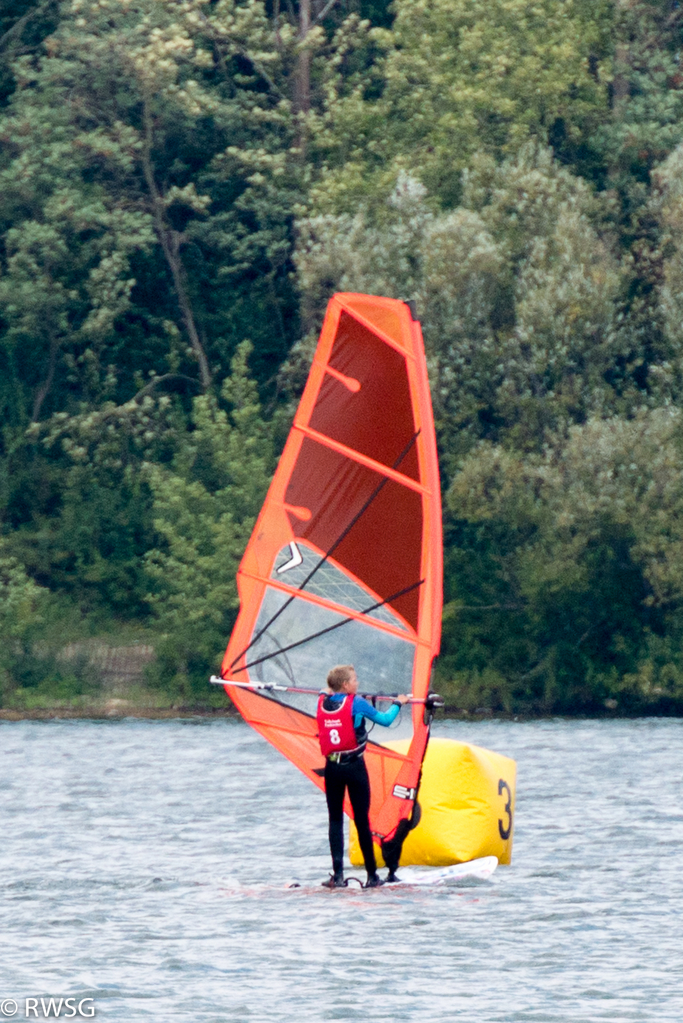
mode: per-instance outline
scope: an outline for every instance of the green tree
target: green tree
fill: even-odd
[[[367,206],[354,215],[323,215],[300,222],[297,262],[305,316],[315,334],[327,298],[333,290],[356,290],[417,299],[428,353],[442,450],[452,459],[482,436],[524,448],[541,448],[550,432],[561,431],[599,410],[613,411],[617,397],[607,377],[620,352],[615,323],[620,285],[619,266],[593,225],[596,205],[589,189],[554,160],[548,149],[530,145],[500,164],[481,154],[464,175],[463,205],[448,213],[435,213],[421,184],[403,174],[380,216]]]
[[[181,407],[167,395],[155,395],[153,382],[123,406],[108,400],[79,414],[57,413],[44,423],[32,425],[28,438],[34,456],[30,464],[36,467],[44,485],[52,490],[53,510],[49,506],[49,495],[41,495],[48,509],[37,511],[35,499],[29,502],[32,513],[30,528],[16,529],[8,534],[6,542],[35,578],[75,605],[81,613],[105,619],[109,616],[144,618],[150,609],[146,598],[149,585],[142,558],[155,541],[152,513],[152,495],[142,468],[146,462],[169,462],[185,435],[186,419]]]
[[[165,687],[175,684],[184,695],[206,696],[206,673],[216,670],[238,607],[235,574],[275,467],[274,426],[264,422],[256,385],[247,371],[251,345],[243,342],[234,356],[231,375],[224,381],[220,392],[229,409],[228,413],[211,394],[195,398],[192,420],[194,429],[181,443],[171,466],[148,463],[144,472],[154,498],[154,525],[161,543],[145,555],[146,570],[155,587],[149,598],[156,618],[167,637],[160,650],[159,673]]]
[[[141,2],[77,0],[65,7],[59,27],[45,42],[43,54],[20,57],[13,64],[18,88],[0,120],[0,405],[4,425],[0,441],[0,512],[15,551],[36,578],[78,601],[89,612],[144,615],[147,583],[141,559],[154,542],[151,490],[139,472],[142,461],[169,461],[187,427],[192,398],[222,376],[238,343],[247,333],[255,339],[254,363],[260,384],[272,395],[274,374],[293,337],[296,319],[290,268],[292,206],[300,190],[301,167],[293,147],[296,128],[287,89],[294,39],[272,26],[261,3]],[[171,406],[161,406],[165,390],[175,396]]]
[[[683,245],[680,240],[683,229],[683,145],[679,145],[667,159],[654,171],[655,193],[650,204],[657,215],[658,226],[661,232],[661,255],[662,281],[653,298],[659,302],[658,316],[666,344],[668,360],[659,370],[671,392],[680,399],[683,376]]]
[[[174,322],[183,339],[181,369],[196,373],[203,389],[210,385],[213,361],[227,361],[236,344],[234,304],[247,311],[239,282],[248,279],[251,305],[258,289],[283,326],[261,357],[266,362],[289,345],[281,310],[285,301],[293,182],[287,163],[292,140],[291,107],[275,80],[284,61],[260,5],[223,1],[207,12],[199,2],[165,3],[112,1],[105,6],[75,0],[37,65],[23,57],[15,64],[20,85],[2,125],[6,156],[2,185],[5,224],[4,315],[9,329],[5,346],[15,378],[26,363],[45,367],[43,380],[29,380],[28,415],[35,419],[43,408],[62,408],[70,374],[85,393],[96,362],[105,378],[112,363],[120,378],[120,399],[130,394],[131,369],[162,371],[170,351],[164,321]],[[143,342],[139,351],[121,350],[123,330]],[[11,360],[16,347],[30,344],[30,357]]]
[[[7,653],[7,647],[14,640],[23,638],[30,629],[40,622],[40,606],[46,595],[46,591],[37,585],[26,573],[20,562],[8,552],[5,542],[0,544],[0,645]]]
[[[4,0],[0,13],[0,108],[4,105],[16,86],[16,82],[12,70],[12,62],[20,55],[37,51],[44,38],[56,29],[58,21],[59,4],[58,0]]]
[[[24,567],[8,548],[7,544],[0,538],[0,705],[4,705],[7,696],[15,687],[14,669],[18,661],[24,660],[44,620],[43,615],[49,607],[50,595],[47,590],[39,586],[27,574]]]
[[[644,412],[630,421],[615,417],[571,427],[567,441],[560,440],[541,454],[524,456],[484,443],[467,456],[446,497],[450,513],[448,593],[444,626],[444,657],[440,671],[457,680],[453,696],[470,706],[477,699],[505,709],[556,712],[599,709],[605,700],[617,700],[623,709],[639,710],[654,705],[680,707],[683,696],[683,675],[676,637],[680,635],[683,576],[681,517],[683,494],[683,454],[680,411],[666,409]]]
[[[354,79],[330,80],[326,118],[319,126],[317,138],[329,171],[313,194],[317,209],[347,210],[372,193],[387,194],[401,169],[411,171],[446,205],[456,205],[461,195],[461,172],[478,149],[497,157],[514,152],[531,137],[545,143],[558,122],[575,143],[601,123],[608,102],[604,67],[611,3],[586,4],[581,0],[545,0],[531,5],[523,0],[498,0],[481,6],[462,0],[397,0],[395,21],[391,30],[371,29],[371,39],[382,51],[376,65]]]
[[[622,359],[613,367],[612,380],[619,389],[632,378],[653,403],[668,401],[680,394],[680,383],[675,374],[662,373],[662,365],[672,362],[672,352],[660,305],[660,293],[664,279],[664,265],[667,227],[661,222],[653,171],[681,141],[683,129],[683,79],[680,73],[680,50],[683,39],[683,14],[676,0],[636,0],[626,3],[617,0],[611,5],[612,37],[608,116],[591,137],[591,164],[575,163],[605,193],[617,246],[622,254],[625,277],[621,307],[618,318]]]

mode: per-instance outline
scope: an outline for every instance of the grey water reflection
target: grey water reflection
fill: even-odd
[[[683,724],[682,720],[437,724],[436,733],[475,742],[517,758],[519,775],[515,849],[512,868],[500,868],[490,883],[454,890],[325,891],[316,885],[328,873],[324,799],[297,771],[239,721],[127,722],[21,722],[0,724],[0,774],[2,927],[0,999],[17,998],[21,1020],[25,996],[93,997],[100,1020],[203,1023],[327,1023],[331,1021],[465,1021],[469,1023],[679,1021],[683,1014],[683,854]],[[305,884],[300,890],[283,887],[294,876]]]

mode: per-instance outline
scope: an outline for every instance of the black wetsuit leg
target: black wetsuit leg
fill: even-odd
[[[343,807],[346,783],[342,775],[342,766],[327,760],[325,767],[325,788],[329,819],[329,842],[333,865],[333,871],[337,874],[343,870]]]
[[[329,837],[334,869],[343,862],[343,804],[345,791],[347,788],[352,807],[360,845],[367,873],[370,877],[376,873],[376,863],[372,838],[369,822],[370,788],[368,773],[364,758],[360,758],[350,763],[342,764],[327,761],[325,769],[326,796],[329,814]]]
[[[363,756],[348,766],[352,771],[352,776],[347,783],[349,795],[354,815],[354,821],[357,829],[360,847],[363,855],[365,867],[369,877],[375,876],[377,869],[374,848],[369,821],[370,795],[370,786],[367,768]]]

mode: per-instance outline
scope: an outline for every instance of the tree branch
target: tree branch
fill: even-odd
[[[337,2],[337,0],[328,0],[328,1],[312,22],[312,26],[314,26],[321,22],[327,15]]]
[[[522,610],[524,609],[523,605],[517,604],[492,604],[490,605],[459,605],[452,609],[453,613],[463,610]]]
[[[0,50],[2,50],[7,42],[14,36],[19,34],[28,23],[45,9],[53,4],[54,0],[46,0],[22,16],[5,34],[0,37]]]
[[[245,48],[233,43],[236,49],[243,58],[249,61],[255,70],[264,80],[272,91],[282,98],[285,98],[282,92],[265,69]],[[219,39],[213,26],[205,14],[201,13],[200,17],[210,33],[214,48],[218,56],[220,66],[226,80],[232,82],[220,45]],[[279,32],[276,27],[276,36],[279,44]]]
[[[167,373],[156,377],[135,394],[132,400],[138,402],[145,396],[154,390],[161,384],[173,380],[184,381],[201,388],[201,384],[197,379],[180,373]]]

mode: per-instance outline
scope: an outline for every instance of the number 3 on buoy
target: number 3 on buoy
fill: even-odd
[[[500,837],[504,840],[508,840],[510,836],[512,827],[512,805],[511,807],[512,796],[510,787],[504,779],[500,779],[498,783],[498,792],[499,796],[505,793],[508,797],[503,809],[507,819],[506,824],[500,817],[498,820],[498,826]]]

